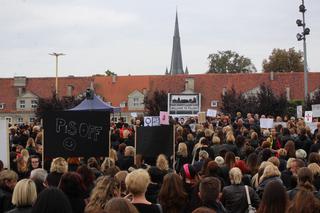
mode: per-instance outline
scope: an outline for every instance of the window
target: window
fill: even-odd
[[[23,118],[22,117],[18,117],[17,119],[17,123],[21,124],[22,122],[23,124]]]
[[[133,106],[140,106],[139,98],[133,98]]]
[[[29,120],[30,123],[34,123],[35,122],[35,118],[34,117],[30,117]]]
[[[120,103],[120,107],[123,108],[126,106],[126,102],[124,101]]]
[[[12,118],[10,117],[6,117],[5,119],[9,122],[7,123],[11,123],[12,122]]]
[[[23,109],[25,108],[25,100],[20,100],[20,108]]]
[[[0,109],[4,109],[4,105],[6,105],[4,103],[0,103]]]
[[[36,109],[38,105],[37,104],[37,100],[31,100],[31,108],[35,109],[35,107]]]

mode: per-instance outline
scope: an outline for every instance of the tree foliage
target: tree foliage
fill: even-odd
[[[229,50],[225,51],[218,51],[218,53],[211,54],[208,56],[209,64],[209,68],[208,73],[249,73],[256,72],[256,67],[252,64],[251,59],[250,59],[244,56],[240,55],[236,52]]]
[[[108,69],[105,71],[105,75],[108,76],[116,76],[117,74],[113,72]]]
[[[38,103],[38,105],[36,111],[36,116],[37,120],[39,120],[43,118],[45,113],[49,111],[55,111],[69,109],[74,107],[80,103],[83,99],[84,98],[75,98],[74,96],[66,97],[59,98],[54,91],[52,94],[52,97],[48,98],[39,98]]]
[[[301,51],[297,51],[293,48],[289,48],[288,50],[284,49],[274,49],[268,59],[269,60],[265,59],[263,61],[263,71],[266,72],[272,72],[270,71],[277,72],[292,72],[290,71],[296,72],[300,72],[304,71],[303,53]]]
[[[145,97],[144,101],[146,112],[147,110],[146,114],[150,116],[158,116],[161,110],[162,111],[167,111],[168,103],[168,97],[167,92],[166,92],[162,90],[161,91],[157,90],[156,91],[148,93],[149,94]]]
[[[269,115],[284,115],[287,113],[289,104],[284,93],[279,96],[275,95],[271,88],[271,87],[262,84],[259,91],[256,95],[250,94],[237,93],[235,89],[228,90],[221,98],[222,104],[221,110],[225,113],[229,113],[233,116],[235,116],[237,111],[243,114],[249,113],[255,113]]]

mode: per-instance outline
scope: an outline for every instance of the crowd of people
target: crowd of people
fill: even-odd
[[[135,155],[134,139],[135,129],[144,124],[138,119],[129,124],[120,121],[112,124],[111,149],[106,158],[80,158],[76,157],[48,159],[42,163],[42,138],[41,127],[36,125],[14,125],[10,127],[10,170],[4,168],[0,161],[0,213],[6,212],[15,213],[19,212],[48,213],[62,212],[71,213],[107,213],[112,212],[127,213],[163,213],[189,213],[228,213],[256,212],[263,213],[315,213],[320,211],[320,123],[317,124],[317,129],[312,132],[302,119],[276,117],[275,120],[281,123],[269,129],[260,128],[259,118],[264,116],[237,113],[235,117],[223,113],[215,118],[208,118],[207,122],[199,124],[196,118],[183,119],[183,123],[173,119],[171,123],[175,124],[175,153],[172,157],[161,154],[153,159],[147,159],[140,155]]]

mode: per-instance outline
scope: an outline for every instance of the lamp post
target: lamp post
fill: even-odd
[[[52,52],[54,53],[51,53],[48,55],[55,56],[56,60],[56,71],[55,86],[55,92],[58,97],[58,57],[61,56],[66,55],[63,53],[58,53]]]
[[[308,28],[306,28],[305,19],[305,15],[306,9],[304,4],[304,0],[302,0],[302,4],[299,7],[299,12],[303,13],[302,14],[302,20],[297,18],[296,23],[298,27],[302,27],[303,30],[302,33],[298,33],[296,36],[298,41],[299,41],[303,40],[303,44],[304,60],[304,98],[305,102],[307,101],[308,93],[308,75],[307,56],[306,39],[306,35],[309,35],[310,33],[310,29]]]

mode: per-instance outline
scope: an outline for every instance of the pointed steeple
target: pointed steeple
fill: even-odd
[[[184,74],[189,74],[188,67],[186,66]]]
[[[172,54],[171,61],[170,74],[173,75],[180,74],[184,74],[182,62],[182,57],[181,50],[179,30],[178,19],[178,14],[176,10],[176,15],[174,32],[173,43]]]

